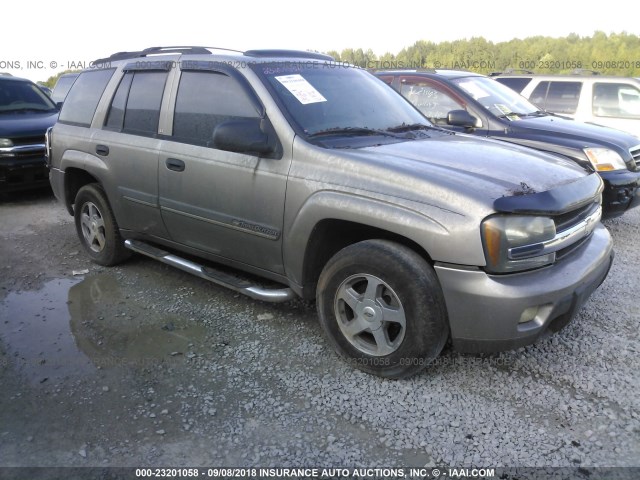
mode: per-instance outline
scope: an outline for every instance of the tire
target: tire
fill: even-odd
[[[74,210],[75,223],[78,236],[84,248],[94,262],[106,266],[112,266],[121,262],[130,256],[130,252],[125,248],[113,213],[103,189],[97,184],[90,184],[82,187],[78,192],[75,199]]]
[[[387,240],[367,240],[348,246],[337,253],[325,266],[320,276],[317,289],[317,307],[322,328],[337,352],[350,364],[366,372],[383,377],[396,379],[410,376],[422,370],[439,355],[449,337],[449,330],[444,299],[441,288],[433,268],[417,253],[405,246]]]

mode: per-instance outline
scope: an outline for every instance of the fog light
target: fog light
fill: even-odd
[[[539,306],[535,306],[533,307],[529,307],[523,311],[520,318],[519,323],[526,323],[531,321],[535,319],[537,315],[539,310]]]

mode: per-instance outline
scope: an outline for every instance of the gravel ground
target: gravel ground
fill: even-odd
[[[15,196],[0,206],[0,466],[62,466],[425,467],[640,467],[640,433],[638,304],[640,208],[606,224],[616,241],[616,260],[609,276],[570,325],[560,333],[536,345],[501,354],[482,356],[463,355],[446,350],[434,366],[409,380],[389,381],[373,377],[347,366],[326,345],[313,306],[299,301],[276,305],[254,301],[138,255],[117,268],[103,268],[90,263],[80,248],[71,219],[47,191]]]

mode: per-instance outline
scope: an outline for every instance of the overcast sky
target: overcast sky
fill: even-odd
[[[0,70],[35,80],[44,80],[58,72],[74,66],[72,62],[89,61],[121,50],[138,50],[149,46],[196,45],[223,47],[241,50],[257,48],[281,48],[325,51],[349,48],[371,48],[376,54],[395,53],[419,40],[439,42],[481,36],[494,42],[539,35],[561,37],[573,33],[583,36],[592,35],[594,31],[640,34],[639,9],[622,0],[609,0],[595,14],[587,6],[555,0],[538,0],[526,3],[501,0],[423,2],[355,2],[328,0],[320,2],[290,1],[265,1],[253,3],[244,1],[202,2],[183,0],[172,2],[152,2],[129,0],[111,0],[100,2],[80,2],[69,0],[56,0],[45,5],[26,2],[4,2],[1,8],[3,21],[0,31]]]

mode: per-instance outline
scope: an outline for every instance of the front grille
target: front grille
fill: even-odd
[[[32,136],[11,138],[13,145],[12,147],[4,148],[0,153],[0,157],[6,157],[17,158],[27,160],[27,159],[42,158],[44,157],[45,135],[39,135],[37,136]]]
[[[575,210],[571,211],[561,215],[555,216],[554,220],[556,228],[556,232],[560,233],[578,224],[595,211],[599,206],[599,202],[594,202]]]
[[[640,145],[637,146],[630,149],[631,156],[633,157],[637,168],[640,168]]]
[[[584,222],[589,217],[595,214],[601,207],[599,202],[593,202],[576,210],[554,217],[554,221],[556,225],[556,231],[558,235],[562,234]],[[594,225],[590,222],[591,230],[586,235],[577,237],[575,241],[556,252],[556,261],[566,257],[583,245],[591,235]]]
[[[11,140],[15,146],[29,145],[34,144],[45,144],[45,135],[39,135],[37,136],[32,136],[15,138],[11,138]]]

